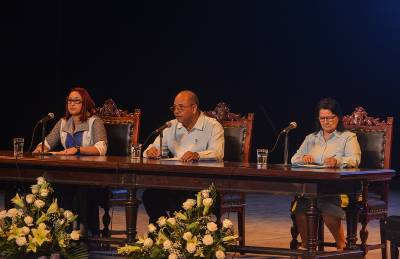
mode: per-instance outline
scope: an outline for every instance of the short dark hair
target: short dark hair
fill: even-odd
[[[315,121],[316,129],[316,133],[320,131],[322,129],[321,126],[319,119],[319,113],[321,109],[324,109],[329,110],[338,117],[338,124],[336,130],[340,132],[346,131],[343,125],[343,119],[342,121],[343,116],[342,111],[340,105],[337,100],[329,97],[320,100],[317,106],[316,113]]]

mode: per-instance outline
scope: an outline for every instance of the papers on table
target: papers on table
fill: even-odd
[[[314,164],[292,164],[292,167],[297,168],[310,168],[314,169],[327,168],[327,166],[326,165]]]

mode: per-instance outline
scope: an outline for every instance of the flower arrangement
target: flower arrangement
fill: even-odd
[[[148,232],[134,244],[118,248],[118,254],[126,255],[128,258],[141,259],[153,258],[162,259],[166,258],[171,259],[177,259],[216,258],[220,259],[225,258],[227,249],[230,244],[236,243],[238,236],[233,233],[233,223],[228,219],[223,220],[222,226],[219,228],[210,212],[216,198],[216,191],[213,185],[208,189],[198,192],[196,200],[192,199],[187,199],[182,206],[183,210],[174,213],[174,217],[160,217],[156,225],[152,224],[148,224]]]
[[[79,231],[72,230],[72,226],[77,217],[70,211],[58,207],[57,199],[52,199],[53,189],[50,184],[44,177],[39,177],[36,184],[31,186],[31,193],[21,197],[18,193],[11,200],[15,207],[8,210],[4,210],[0,212],[0,257],[12,258],[19,257],[50,255],[54,253],[59,253],[67,258],[88,258],[88,252],[85,246],[79,242]]]

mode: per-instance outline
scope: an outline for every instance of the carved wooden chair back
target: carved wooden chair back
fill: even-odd
[[[112,155],[125,156],[130,154],[130,145],[138,143],[140,124],[141,113],[140,109],[135,109],[133,114],[123,110],[118,109],[115,103],[112,99],[107,99],[103,107],[96,109],[96,113],[103,121],[107,132],[108,144],[108,150],[107,155]]]
[[[254,115],[253,113],[248,113],[247,116],[242,116],[239,114],[231,113],[228,107],[224,102],[220,102],[213,111],[204,112],[207,116],[212,117],[216,119],[220,122],[224,129],[225,142],[224,157],[224,161],[231,161],[248,163],[250,160],[250,152],[251,146]]]

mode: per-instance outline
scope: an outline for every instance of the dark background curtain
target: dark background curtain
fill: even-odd
[[[400,46],[400,1],[251,1],[71,1],[53,0],[49,1],[4,1],[0,4],[1,22],[1,77],[2,95],[1,109],[3,115],[0,144],[0,149],[12,149],[12,137],[23,136],[28,147],[34,123],[49,112],[54,112],[58,118],[64,115],[66,93],[71,87],[79,85],[88,89],[98,106],[109,98],[114,99],[121,109],[132,111],[136,107],[143,111],[140,141],[143,141],[150,132],[172,117],[168,109],[176,93],[183,89],[191,89],[199,95],[202,110],[211,110],[222,99],[230,106],[232,111],[242,113],[255,112],[255,124],[253,149],[261,147],[271,148],[278,131],[293,121],[298,121],[299,127],[290,133],[290,156],[294,153],[306,135],[314,129],[314,108],[319,99],[330,96],[339,100],[345,113],[350,114],[355,107],[360,105],[366,108],[370,116],[378,117],[395,116],[393,167],[398,168],[399,143],[397,122],[399,118],[398,97]],[[274,163],[282,163],[282,143],[268,160]],[[38,143],[39,131],[33,143]],[[48,125],[49,130],[56,120]]]

